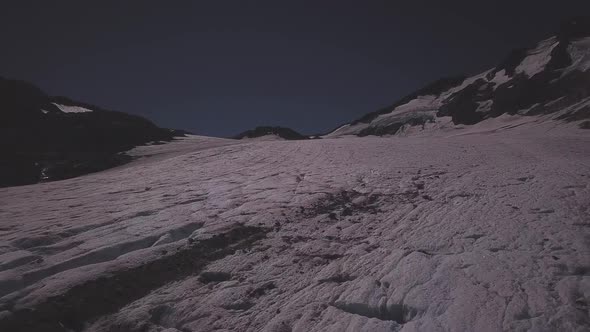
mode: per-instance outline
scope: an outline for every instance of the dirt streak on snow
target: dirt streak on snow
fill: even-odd
[[[133,153],[144,158],[112,170],[63,181],[0,189],[0,328],[27,315],[26,308],[36,308],[36,317],[59,307],[60,322],[50,322],[55,329],[94,331],[208,331],[213,330],[258,331],[287,331],[584,330],[590,323],[588,316],[590,296],[590,132],[552,123],[539,123],[527,118],[505,116],[464,129],[452,128],[424,136],[251,142],[192,137],[168,144],[137,148]],[[243,229],[264,229],[266,234],[222,254],[212,254],[208,245],[223,237],[239,240]],[[105,292],[114,297],[112,302],[97,300],[94,284],[104,288],[117,279],[130,288]],[[187,248],[199,248],[198,269],[186,262]],[[180,264],[177,257],[183,257],[178,280],[167,271]],[[101,302],[93,313],[93,302],[84,302],[86,297]]]

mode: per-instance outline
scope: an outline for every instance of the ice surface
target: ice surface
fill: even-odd
[[[138,160],[111,170],[62,181],[0,189],[0,330],[43,330],[41,321],[57,330],[110,331],[421,331],[586,330],[590,323],[588,316],[590,296],[590,131],[542,118],[505,115],[470,126],[458,126],[406,137],[351,137],[303,141],[237,141],[192,136],[169,144],[140,147],[131,152]],[[218,244],[221,238],[227,241],[227,250],[214,251],[206,245]]]

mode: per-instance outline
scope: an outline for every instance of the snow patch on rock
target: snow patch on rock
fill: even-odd
[[[516,73],[523,73],[529,77],[532,77],[537,74],[543,71],[545,67],[551,59],[551,53],[553,50],[559,43],[555,37],[553,37],[539,43],[536,48],[528,52],[526,57],[521,63],[515,70]]]
[[[94,111],[83,107],[78,106],[74,106],[64,105],[56,103],[51,103],[54,105],[59,108],[62,112],[67,113],[87,113],[92,112]]]

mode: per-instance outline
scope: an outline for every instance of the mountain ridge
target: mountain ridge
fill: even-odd
[[[504,114],[538,115],[554,113],[557,120],[578,121],[590,118],[590,74],[588,70],[590,66],[590,17],[579,17],[563,21],[555,35],[542,41],[531,47],[513,50],[494,67],[477,75],[442,78],[405,96],[389,106],[367,114],[353,121],[344,124],[329,132],[325,137],[335,137],[345,135],[365,136],[370,135],[390,135],[409,127],[418,126],[436,125],[438,118],[450,117],[453,124],[469,125]]]
[[[309,138],[301,134],[290,128],[278,126],[259,126],[253,129],[245,131],[231,138],[237,139],[254,138],[258,138],[266,136],[275,136],[287,140],[304,140]]]
[[[120,153],[136,146],[156,141],[169,141],[179,136],[183,136],[186,132],[160,128],[150,121],[142,117],[121,112],[108,110],[64,97],[54,97],[48,95],[35,85],[21,80],[13,80],[0,77],[0,152],[3,157],[0,163],[0,186],[20,185],[68,178],[106,169],[129,161],[130,157]]]

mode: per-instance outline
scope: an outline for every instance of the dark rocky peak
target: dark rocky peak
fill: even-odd
[[[492,79],[498,71],[505,70],[507,76],[512,76],[515,74],[515,70],[522,62],[526,58],[528,50],[527,48],[521,48],[512,50],[496,68],[488,74],[488,79]]]
[[[39,113],[39,108],[47,101],[47,95],[39,88],[34,85],[24,81],[7,79],[0,77],[0,127],[10,126],[15,121],[22,121],[27,119],[35,114]]]
[[[182,136],[184,132],[160,128],[148,120],[139,116],[109,110],[72,100],[66,97],[50,97],[35,85],[22,81],[0,78],[0,160],[0,187],[35,183],[41,181],[64,179],[106,169],[127,162],[130,158],[121,153],[136,146],[155,141],[169,141],[178,136]]]
[[[254,129],[243,132],[233,137],[234,139],[253,138],[261,137],[266,136],[273,135],[277,136],[286,140],[303,140],[309,138],[289,128],[276,126],[259,126]]]
[[[560,41],[564,41],[568,42],[572,40],[590,36],[590,16],[580,16],[570,19],[566,20],[561,23],[560,28],[557,35]]]

